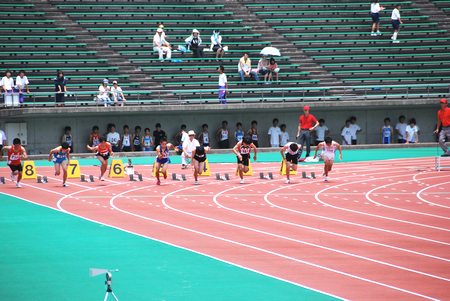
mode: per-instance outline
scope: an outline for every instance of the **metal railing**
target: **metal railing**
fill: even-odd
[[[369,100],[427,98],[445,96],[450,95],[450,83],[438,83],[436,84],[414,84],[380,85],[332,86],[324,87],[320,86],[308,87],[287,87],[263,86],[256,88],[228,88],[227,103],[277,102],[333,101]],[[163,90],[131,90],[123,92],[127,99],[126,105],[170,105],[218,103],[217,89],[167,89]],[[25,99],[24,103],[20,105],[18,93],[1,98],[0,109],[23,106],[27,107],[56,106],[60,104],[77,107],[86,106],[104,106],[104,102],[97,100],[98,91],[70,91],[65,94],[64,102],[56,103],[55,92],[37,92],[24,94]]]

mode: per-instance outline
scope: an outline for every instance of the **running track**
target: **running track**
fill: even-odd
[[[2,192],[39,204],[132,233],[168,243],[286,281],[345,299],[362,300],[450,300],[450,181],[448,172],[435,172],[433,158],[415,159],[336,164],[329,183],[296,177],[291,185],[284,184],[284,178],[276,174],[273,181],[261,180],[255,177],[246,178],[247,183],[241,186],[233,173],[231,181],[224,182],[208,177],[201,178],[201,185],[195,187],[190,173],[186,182],[164,181],[162,186],[156,186],[153,178],[144,178],[144,182],[129,182],[124,179],[111,179],[104,182],[82,183],[77,180],[70,180],[70,188],[61,188],[61,180],[53,176],[51,167],[38,167],[39,174],[48,175],[50,183],[42,184],[25,181],[22,189],[17,189],[9,182],[1,187]],[[255,176],[259,171],[278,170],[279,164],[254,163]],[[215,163],[212,167],[213,172],[233,172],[236,165]],[[98,174],[98,167],[81,167],[84,174]],[[321,165],[298,168],[321,174]],[[145,176],[150,174],[150,166],[135,166]],[[7,177],[8,169],[2,168],[0,174]],[[180,172],[179,168],[171,165],[171,172]]]

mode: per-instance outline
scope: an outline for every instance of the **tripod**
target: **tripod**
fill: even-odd
[[[112,275],[109,271],[107,274],[106,272],[106,279],[105,284],[107,285],[107,289],[105,294],[104,301],[107,301],[110,293],[116,301],[120,301],[114,293],[111,286],[112,284]]]

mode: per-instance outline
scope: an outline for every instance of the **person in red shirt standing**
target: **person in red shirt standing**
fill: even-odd
[[[16,185],[18,188],[22,187],[20,183],[22,176],[23,167],[20,159],[27,159],[27,154],[25,148],[21,145],[21,141],[18,137],[13,140],[13,146],[6,146],[2,149],[8,151],[7,154],[8,161],[7,163],[11,170],[11,181],[15,182],[15,176],[17,175]]]
[[[450,140],[450,108],[448,107],[448,103],[447,99],[444,98],[440,100],[441,109],[438,111],[437,116],[438,121],[437,122],[437,126],[435,132],[436,134],[439,133],[439,144],[442,149],[443,149],[444,153],[442,156],[450,156],[450,152],[449,149],[446,144],[446,138]],[[439,132],[440,129],[440,134]]]
[[[299,151],[299,157],[300,159],[303,149],[303,145],[306,145],[306,157],[309,157],[310,153],[311,137],[311,133],[319,124],[318,120],[310,113],[310,106],[304,106],[303,110],[304,114],[299,116],[299,123],[296,137],[301,147]]]

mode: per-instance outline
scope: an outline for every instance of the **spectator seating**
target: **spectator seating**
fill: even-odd
[[[68,90],[73,92],[97,90],[103,78],[115,79],[119,80],[123,88],[132,89],[139,87],[139,83],[131,81],[128,75],[118,74],[118,67],[109,64],[107,59],[98,58],[95,51],[86,50],[86,43],[76,41],[75,36],[66,34],[65,28],[55,26],[55,21],[46,18],[45,13],[35,11],[34,5],[11,1],[11,3],[0,3],[0,31],[2,42],[0,46],[0,67],[1,71],[12,70],[14,79],[19,70],[25,70],[28,74],[32,92],[49,92],[54,91],[53,81],[57,70],[62,70],[69,81]],[[41,100],[45,102],[53,101],[53,94]],[[86,101],[92,101],[92,96],[86,97]],[[26,101],[36,101],[30,97]],[[70,104],[71,97],[66,98]]]
[[[155,82],[155,92],[141,92],[138,80],[112,63],[109,58],[100,57],[96,49],[87,50],[87,44],[92,42],[79,39],[76,34],[67,32],[65,26],[47,17],[45,12],[37,11],[34,5],[17,0],[7,0],[0,3],[1,70],[27,70],[34,92],[53,92],[53,79],[57,70],[63,70],[69,79],[69,91],[81,91],[79,98],[91,102],[97,88],[103,78],[117,79],[125,90],[133,92],[129,102],[143,103],[144,99],[159,103],[162,98],[186,102],[217,101],[218,65],[224,65],[231,91],[228,97],[230,102],[259,101],[337,100],[359,96],[385,98],[447,94],[450,75],[450,37],[447,30],[439,25],[439,21],[424,14],[410,1],[402,1],[402,16],[405,22],[399,36],[400,44],[392,44],[390,40],[391,31],[390,16],[394,1],[382,2],[387,9],[381,13],[382,36],[370,37],[369,2],[359,0],[338,0],[334,1],[314,0],[306,2],[291,0],[242,0],[245,6],[267,26],[279,33],[280,38],[290,42],[345,85],[342,91],[326,86],[302,68],[307,64],[293,59],[294,55],[288,52],[276,58],[281,70],[279,82],[266,85],[250,80],[242,83],[237,72],[238,61],[244,52],[249,52],[254,69],[260,57],[259,52],[264,46],[272,46],[272,42],[265,34],[267,30],[258,26],[254,28],[244,25],[244,19],[227,10],[227,6],[213,1],[185,1],[169,0],[157,2],[140,0],[122,0],[114,1],[48,0],[52,5],[98,39],[94,42],[106,44],[123,59],[131,62],[131,67],[142,71]],[[182,53],[176,50],[195,27],[199,32],[208,51],[212,29],[221,30],[224,45],[230,47],[224,58],[216,60],[213,52],[205,51],[205,58],[193,58],[191,53]],[[174,49],[171,62],[160,62],[153,50],[152,39],[159,23],[164,23],[167,36]],[[450,0],[430,0],[446,13],[450,12]]]
[[[396,2],[381,2],[387,9],[381,13],[381,26],[382,36],[374,37],[370,36],[370,30],[371,20],[369,14],[370,3],[357,0],[335,1],[310,1],[306,3],[298,3],[289,0],[279,1],[266,1],[244,1],[246,7],[318,63],[347,85],[364,84],[382,85],[389,84],[403,84],[413,85],[427,83],[448,83],[450,74],[450,53],[447,49],[450,45],[450,39],[446,29],[439,28],[437,21],[426,15],[422,15],[419,9],[412,6],[412,1],[402,1],[401,13],[404,21],[399,36],[400,44],[392,44],[390,38],[392,31],[390,20],[390,14]],[[438,93],[448,93],[448,87],[437,86],[432,88],[424,85],[422,89]],[[437,1],[443,6],[450,5],[450,1]],[[375,89],[369,93],[386,93]],[[422,86],[418,85],[416,90],[419,92]]]
[[[182,3],[173,1],[167,1],[160,3],[114,1],[113,6],[101,1],[78,5],[76,1],[51,1],[73,20],[95,35],[101,41],[107,44],[150,76],[165,89],[172,91],[178,89],[204,89],[208,97],[217,99],[217,89],[218,75],[216,69],[220,64],[224,65],[230,88],[242,89],[236,96],[240,101],[247,96],[254,96],[254,90],[262,86],[251,80],[241,83],[237,69],[238,61],[244,52],[249,52],[255,69],[260,57],[259,53],[262,48],[272,45],[270,41],[263,39],[261,33],[253,32],[251,27],[242,25],[242,19],[235,18],[231,12],[225,10],[224,5],[201,2]],[[159,23],[163,23],[169,41],[175,50],[179,45],[184,45],[184,39],[188,37],[194,28],[199,30],[204,46],[209,50],[211,36],[213,29],[219,29],[223,37],[223,43],[229,47],[229,51],[225,54],[224,58],[216,60],[213,52],[205,51],[205,58],[193,58],[190,52],[183,54],[178,51],[172,51],[172,62],[160,62],[153,51],[152,40]],[[276,59],[282,71],[279,82],[272,85],[264,85],[264,88],[270,90],[274,96],[288,93],[288,90],[283,92],[274,88],[313,87],[318,85],[320,81],[311,79],[308,72],[302,72],[298,69],[299,64],[291,63],[288,55]],[[195,99],[199,95],[192,93],[177,93],[177,96],[183,95],[183,99]],[[233,98],[233,91],[228,98]],[[108,10],[103,9],[108,4]],[[244,87],[248,90],[246,94]]]

